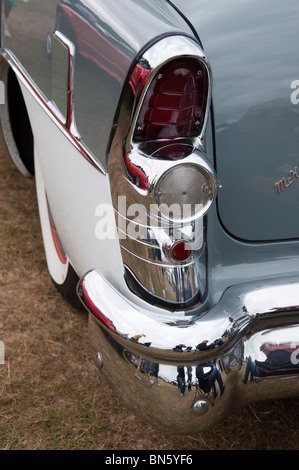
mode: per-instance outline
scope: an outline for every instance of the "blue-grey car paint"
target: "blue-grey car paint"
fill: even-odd
[[[213,76],[213,97],[216,143],[215,150],[217,173],[223,187],[218,199],[219,217],[228,232],[240,239],[254,241],[298,239],[299,223],[296,213],[298,208],[299,183],[293,173],[299,162],[299,107],[291,103],[291,83],[299,77],[299,30],[298,26],[299,6],[297,0],[281,1],[247,1],[193,0],[189,1],[175,0],[175,4],[196,28],[211,65]],[[291,184],[284,188],[283,178],[290,179]],[[279,181],[284,190],[279,189]]]
[[[296,216],[298,205],[299,185],[297,181],[279,194],[275,184],[295,168],[299,161],[298,130],[299,108],[291,102],[291,84],[299,75],[298,27],[299,7],[295,0],[286,2],[248,1],[240,3],[234,0],[228,2],[197,0],[187,2],[176,0],[174,4],[188,19],[196,30],[211,65],[213,80],[213,108],[214,152],[210,157],[214,162],[222,187],[218,194],[217,205],[208,213],[208,299],[202,310],[206,310],[208,304],[214,305],[227,286],[256,279],[274,278],[278,276],[296,275],[298,271],[298,245],[299,222]]]

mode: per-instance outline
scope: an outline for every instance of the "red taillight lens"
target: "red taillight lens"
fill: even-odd
[[[208,81],[202,66],[197,60],[191,59],[179,59],[167,64],[162,67],[152,81],[147,92],[137,119],[133,140],[140,142],[162,139],[168,141],[174,140],[172,139],[194,137],[199,135],[202,127],[207,99]]]
[[[176,243],[171,247],[171,254],[174,259],[179,261],[183,261],[187,259],[191,254],[191,249],[188,243],[184,241],[180,241]]]

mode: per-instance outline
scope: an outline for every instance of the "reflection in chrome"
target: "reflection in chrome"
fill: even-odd
[[[112,200],[115,211],[127,283],[135,294],[170,309],[183,308],[200,303],[206,292],[206,237],[204,223],[204,217],[216,197],[218,182],[215,172],[205,153],[205,135],[210,103],[211,83],[209,64],[201,48],[192,39],[182,36],[173,36],[161,40],[154,44],[140,57],[131,77],[120,107],[117,125],[108,156],[108,170],[111,186]],[[198,76],[203,77],[207,95],[203,105],[201,120],[198,124],[198,133],[192,137],[169,140],[162,138],[144,142],[138,138],[138,119],[149,88],[154,81],[160,79],[160,69],[172,61],[191,57],[197,65]],[[171,248],[178,242],[185,242],[191,250],[191,256],[177,260],[170,256]],[[125,206],[123,210],[119,209],[119,197],[125,197]]]
[[[204,414],[209,410],[211,406],[209,402],[207,400],[203,399],[198,399],[193,405],[192,409],[195,414],[199,416],[203,415]]]
[[[154,312],[146,307],[138,307],[123,297],[95,270],[83,277],[78,287],[79,296],[89,312],[90,338],[94,359],[100,351],[104,362],[102,372],[136,414],[165,431],[192,434],[218,424],[223,417],[251,401],[289,397],[298,394],[299,378],[299,278],[290,278],[233,286],[228,289],[215,307],[204,314],[189,316],[179,313]]]

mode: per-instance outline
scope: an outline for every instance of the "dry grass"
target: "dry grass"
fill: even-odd
[[[34,180],[23,178],[9,161],[0,156],[0,238],[1,242],[0,271],[0,338],[5,344],[5,364],[0,365],[0,448],[10,450],[76,449],[89,450],[128,450],[257,449],[299,449],[298,400],[280,401],[253,405],[230,417],[209,432],[197,436],[181,438],[161,435],[151,428],[139,422],[132,414],[122,407],[107,385],[102,382],[90,357],[87,333],[87,315],[75,310],[64,302],[53,286],[46,269],[38,217]]]

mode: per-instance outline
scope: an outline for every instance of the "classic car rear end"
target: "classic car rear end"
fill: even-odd
[[[90,342],[95,362],[112,387],[138,415],[168,432],[195,433],[215,424],[230,412],[255,400],[298,395],[299,309],[298,243],[296,209],[298,202],[298,109],[296,105],[296,80],[299,76],[297,20],[299,9],[296,1],[272,2],[270,13],[266,2],[209,2],[202,0],[183,2],[121,0],[116,7],[103,1],[48,1],[46,6],[33,0],[19,5],[9,13],[2,46],[1,78],[6,87],[7,99],[1,113],[2,141],[22,173],[35,174],[42,230],[50,275],[60,291],[73,303],[78,296],[88,311]]]

